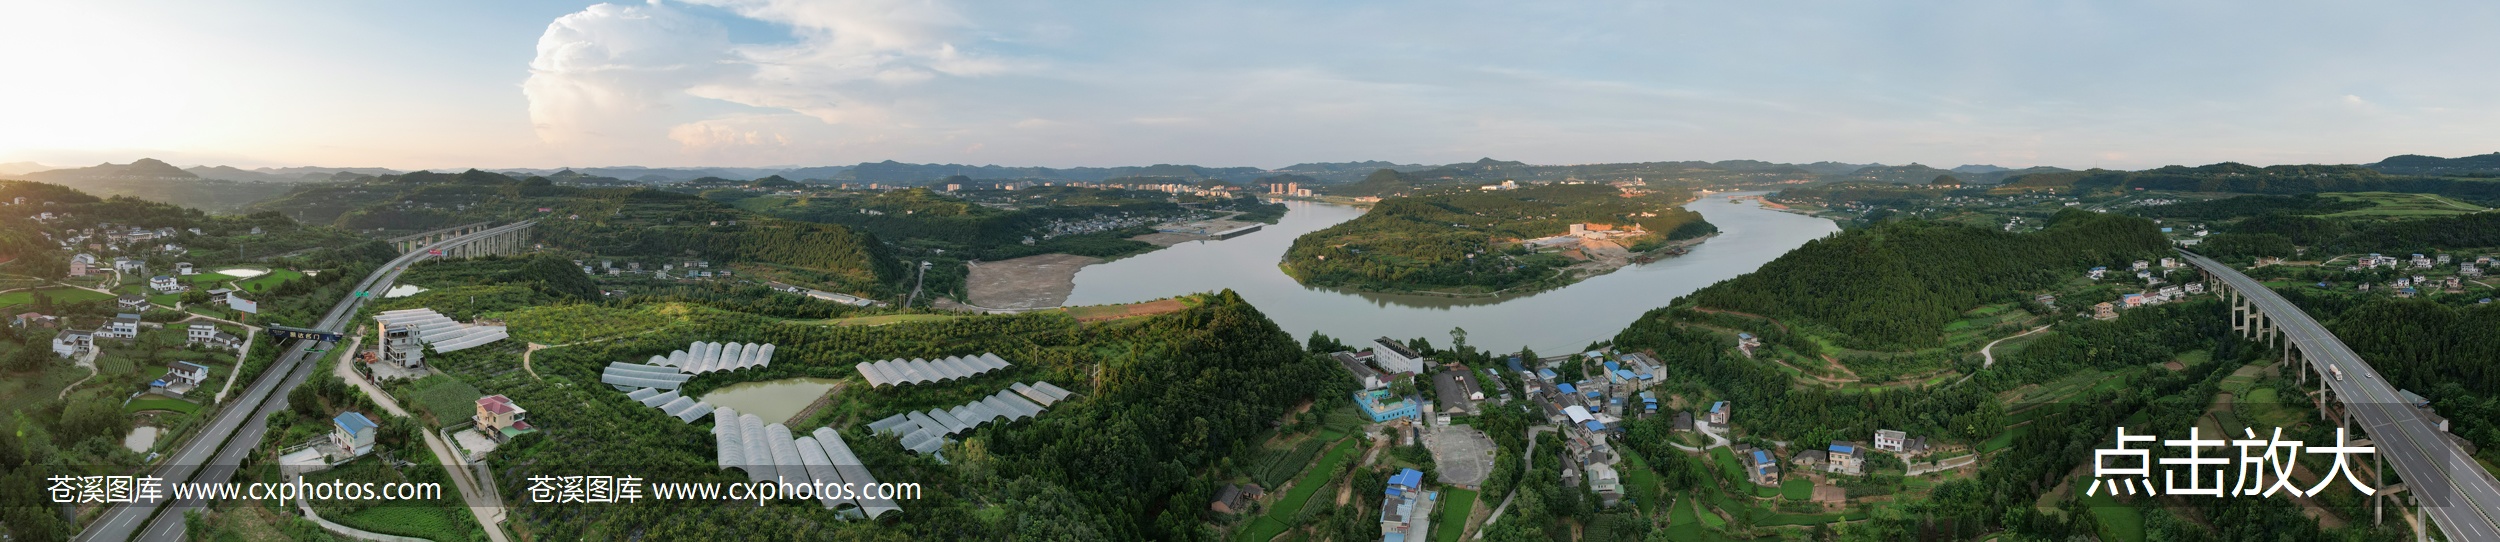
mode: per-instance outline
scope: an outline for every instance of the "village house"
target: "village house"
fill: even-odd
[[[1728,423],[1732,407],[1727,401],[1716,401],[1706,412],[1706,418],[1709,423],[1715,425],[1723,425]]]
[[[209,367],[188,361],[176,361],[164,376],[150,383],[150,390],[178,397],[188,393],[208,379]]]
[[[1256,484],[1227,484],[1219,490],[1214,501],[1210,505],[1210,509],[1220,514],[1239,514],[1248,513],[1253,505],[1263,494],[1263,489]]]
[[[88,331],[68,330],[57,335],[52,342],[53,352],[58,356],[65,358],[72,358],[93,351],[94,345],[94,334]]]
[[[361,413],[353,411],[347,411],[334,418],[333,430],[330,436],[332,444],[350,456],[364,456],[372,451],[378,431],[378,425]]]
[[[2088,277],[2093,280],[2099,280],[2105,277],[2107,271],[2107,267],[2092,267],[2087,273]]]
[[[120,339],[129,340],[137,338],[139,330],[140,318],[138,314],[123,313],[108,321],[105,327],[99,330],[96,335],[99,338]]]
[[[1928,448],[1926,437],[1910,437],[1904,431],[1884,430],[1879,429],[1875,433],[1873,441],[1875,449],[1905,455],[1912,455],[1924,453]]]
[[[1386,486],[1384,499],[1381,509],[1381,531],[1385,540],[1407,540],[1414,523],[1414,516],[1419,510],[1430,511],[1418,505],[1426,497],[1421,489],[1422,471],[1410,468],[1390,477]]]
[[[150,278],[150,288],[162,293],[181,293],[189,289],[173,276],[157,275]]]
[[[1864,452],[1862,448],[1853,443],[1844,441],[1833,441],[1826,447],[1827,455],[1825,468],[1828,472],[1852,475],[1861,475],[1863,468]]]
[[[1340,366],[1347,370],[1364,390],[1377,390],[1387,388],[1387,383],[1380,372],[1370,367],[1353,353],[1349,352],[1338,352],[1331,355],[1332,359],[1336,360]]]
[[[197,271],[191,263],[187,262],[178,262],[175,266],[177,276],[187,276],[196,275]],[[173,245],[167,245],[169,248]]]
[[[1753,449],[1748,446],[1738,451],[1739,458],[1745,462],[1749,479],[1758,485],[1773,486],[1779,484],[1779,467],[1776,460],[1765,450]]]
[[[1484,396],[1480,387],[1466,370],[1446,370],[1434,374],[1435,389],[1439,413],[1451,415],[1471,415],[1478,412],[1477,403],[1483,400]]]
[[[123,294],[116,297],[116,304],[119,309],[125,311],[144,311],[149,307],[150,303],[146,296],[134,293],[129,294]]]
[[[2150,267],[2150,262],[2145,260],[2137,260],[2131,263],[2131,271],[2147,271]]]
[[[39,327],[49,328],[57,326],[58,318],[34,312],[26,312],[11,317],[9,324],[20,329]]]
[[[519,407],[507,396],[499,394],[480,398],[475,402],[476,410],[473,419],[479,432],[499,442],[507,442],[520,435],[536,431],[526,420],[526,410]]]

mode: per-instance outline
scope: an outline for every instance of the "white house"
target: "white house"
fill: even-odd
[[[187,290],[187,287],[182,284],[178,279],[172,276],[158,275],[150,278],[150,287],[153,289],[163,293],[179,293]]]
[[[334,418],[334,430],[331,436],[332,443],[353,456],[361,456],[371,452],[379,426],[359,412],[349,411]]]
[[[178,396],[187,393],[208,379],[209,369],[205,366],[187,361],[176,361],[164,376],[151,383],[151,388],[156,391],[164,392]]]
[[[53,353],[67,359],[93,350],[93,333],[85,331],[68,330],[61,333],[54,338],[52,342]]]
[[[1425,363],[1424,357],[1401,343],[1386,337],[1375,339],[1374,362],[1385,371],[1397,373],[1422,374]]]
[[[197,274],[197,271],[191,263],[187,262],[178,262],[176,265],[177,276],[189,276]]]
[[[98,332],[97,336],[102,338],[125,339],[135,339],[138,334],[140,318],[137,314],[124,313],[118,315],[107,323],[105,327]]]

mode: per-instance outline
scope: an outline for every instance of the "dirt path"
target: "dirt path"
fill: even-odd
[[[236,366],[229,370],[229,378],[214,397],[214,402],[220,403],[232,389],[241,371],[241,367],[257,336],[257,328],[249,326],[243,326],[246,332],[246,337],[237,351]],[[351,352],[355,350],[355,345],[360,344],[361,335],[346,349]],[[223,321],[222,319],[208,318],[212,320]]]
[[[74,364],[89,371],[89,375],[64,387],[57,399],[66,399],[66,395],[83,383],[98,376],[99,372],[94,362],[95,357],[99,354],[100,350],[91,348],[86,354],[75,359]]]
[[[508,542],[499,525],[505,516],[503,508],[493,496],[480,491],[476,482],[472,480],[463,457],[453,452],[449,444],[445,443],[436,431],[426,430],[422,434],[430,450],[452,479],[471,512],[481,524],[486,526],[485,531],[494,542]],[[354,370],[351,365],[354,348],[341,351],[333,371],[335,375],[360,389],[386,412],[393,416],[414,419],[393,398]]]
[[[1085,266],[1106,261],[1099,258],[1066,254],[1043,254],[994,262],[982,262],[971,265],[967,282],[968,304],[993,309],[1025,309],[1055,307],[1061,305],[1073,291],[1075,274]]]
[[[1996,340],[1984,346],[1981,352],[1984,358],[1983,365],[1983,369],[1992,367],[1994,359],[1992,352],[1993,347],[2000,343],[2011,339],[2029,335],[2048,329],[2050,325],[2044,325],[2025,332]]]

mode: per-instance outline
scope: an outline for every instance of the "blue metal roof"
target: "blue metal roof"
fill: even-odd
[[[337,416],[334,420],[334,424],[342,430],[351,434],[358,433],[365,429],[372,429],[379,426],[359,412],[350,411]]]
[[[1761,450],[1756,450],[1752,453],[1757,465],[1762,464],[1769,463],[1769,459],[1767,453]]]
[[[1515,372],[1524,372],[1525,368],[1521,359],[1516,356],[1508,358],[1508,367]]]
[[[1591,431],[1604,431],[1605,427],[1603,423],[1593,420],[1584,422],[1584,427]]]
[[[1828,451],[1847,454],[1855,454],[1855,447],[1836,443],[1828,446]]]
[[[1614,372],[1620,377],[1627,379],[1635,378],[1635,376],[1630,370],[1618,369]]]
[[[1542,378],[1548,380],[1552,380],[1558,378],[1558,374],[1550,369],[1540,369],[1537,374]]]
[[[1572,394],[1577,392],[1575,387],[1569,383],[1556,383],[1556,389],[1561,393],[1568,394]]]
[[[1621,369],[1619,362],[1608,361],[1603,364],[1609,372]]]
[[[1708,410],[1708,412],[1714,413],[1722,411],[1726,405],[1726,401],[1717,401]]]

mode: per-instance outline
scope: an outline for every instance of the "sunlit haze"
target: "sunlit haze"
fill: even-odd
[[[2392,154],[2468,155],[2500,150],[2487,129],[2500,123],[2500,71],[2488,30],[2500,26],[2500,5],[2484,2],[2357,3],[1957,2],[1909,6],[1837,2],[1657,3],[1153,3],[1110,6],[916,1],[696,0],[689,2],[9,2],[0,6],[0,71],[0,160],[76,166],[154,156],[180,165],[458,167],[831,165],[883,160],[1066,167],[1176,163],[1277,168],[1298,162],[1360,160],[1441,163],[1486,157],[1544,163],[1738,159],[2127,168],[2206,163],[2367,163]]]

